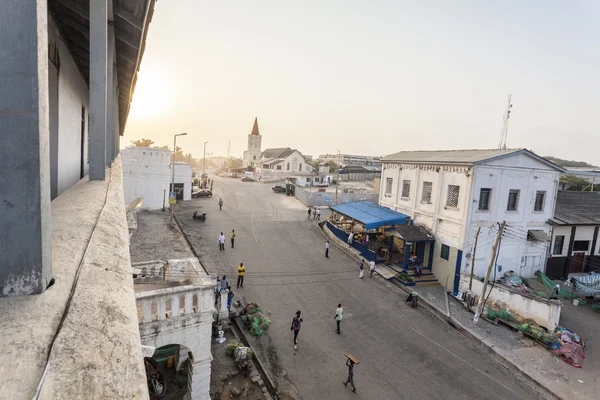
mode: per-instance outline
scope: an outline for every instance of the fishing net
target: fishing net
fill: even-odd
[[[512,316],[508,311],[504,310],[495,310],[491,308],[487,309],[487,316],[489,319],[494,320],[497,318],[502,319],[508,321],[512,321],[514,320]]]
[[[540,271],[537,271],[536,274],[545,287],[551,291],[557,286],[553,281]],[[570,292],[559,287],[558,290],[558,295],[566,299],[572,299],[577,297]]]

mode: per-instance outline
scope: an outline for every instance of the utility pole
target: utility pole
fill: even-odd
[[[182,133],[178,134],[175,134],[174,137],[173,159],[172,162],[172,175],[171,188],[171,192],[174,192],[174,182],[176,154],[177,154],[176,147],[176,140],[177,136],[184,136],[188,134],[186,133]],[[173,204],[170,204],[170,208],[171,214],[170,223],[172,226],[173,222],[174,214]]]
[[[339,172],[341,165],[342,164],[339,164],[336,169],[336,188],[335,203],[337,206],[338,202],[338,198],[339,180]],[[341,156],[341,153],[339,149],[338,150],[338,161]]]
[[[495,262],[496,255],[499,244],[501,240],[502,236],[506,223],[506,221],[503,221],[500,226],[495,242],[492,248],[492,252],[487,271],[485,277],[482,290],[479,299],[476,312],[473,320],[475,324],[478,322],[479,318],[483,311],[485,294],[488,284],[490,274]]]
[[[469,284],[469,288],[466,300],[466,309],[470,311],[470,306],[471,294],[473,277],[474,271],[474,267],[476,251],[478,239],[480,233],[481,227],[478,227],[476,234],[474,245],[471,262],[471,270]]]
[[[228,160],[230,158],[230,154],[231,140],[229,140],[228,148],[227,152],[227,156]]]
[[[203,171],[202,173],[204,176],[205,172],[206,155],[206,145],[208,142],[209,141],[205,142],[204,143],[204,147],[203,164]]]

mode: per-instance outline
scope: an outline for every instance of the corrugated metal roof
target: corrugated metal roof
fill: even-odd
[[[331,209],[339,213],[350,217],[364,224],[367,230],[375,229],[384,226],[390,226],[398,224],[404,224],[409,218],[407,215],[397,212],[385,207],[366,201],[360,201],[358,202],[342,204],[334,206],[330,206]]]
[[[514,153],[523,151],[525,149],[474,149],[472,150],[448,150],[426,151],[405,151],[392,154],[385,156],[380,160],[384,162],[389,161],[420,162],[448,164],[472,164],[494,158],[508,155]]]
[[[552,222],[562,225],[600,225],[600,192],[595,192],[558,191],[555,213]]]

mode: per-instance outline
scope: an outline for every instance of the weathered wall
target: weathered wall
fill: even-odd
[[[336,204],[336,197],[335,192],[318,192],[314,190],[312,192],[296,185],[295,192],[295,197],[303,203],[308,206],[324,207]],[[378,193],[342,193],[340,189],[338,195],[338,204],[360,201],[369,201],[377,203]]]
[[[142,359],[129,254],[129,245],[122,190],[122,177],[118,159],[110,174],[111,183],[82,180],[52,202],[52,257],[54,285],[40,295],[0,299],[0,314],[3,322],[0,343],[8,362],[0,363],[0,398],[31,399],[43,371],[50,342],[57,329],[80,262],[83,258],[79,280],[73,296],[70,310],[55,342],[40,399],[55,399],[90,398],[148,398],[145,373]],[[89,240],[91,240],[87,253],[83,257]]]
[[[516,290],[502,285],[494,285],[494,287],[488,286],[487,291],[491,290],[487,305],[491,303],[503,309],[510,311],[512,315],[517,315],[524,319],[532,320],[539,325],[546,328],[550,332],[554,332],[559,324],[562,304],[560,301],[543,299],[532,295],[523,294]],[[472,285],[472,293],[478,296],[483,288],[483,282],[473,278]],[[468,290],[469,284],[469,277],[466,275],[461,275],[459,292],[464,292]]]
[[[48,37],[50,42],[56,44],[59,51],[60,63],[58,86],[58,157],[57,185],[59,194],[75,184],[81,178],[80,171],[82,156],[84,161],[84,175],[87,175],[89,166],[87,159],[88,126],[87,121],[89,109],[89,95],[87,86],[80,73],[63,38],[60,34],[54,20],[51,17],[48,26]],[[82,106],[85,110],[83,154],[81,152]]]
[[[169,188],[171,180],[170,171],[170,154],[169,150],[138,147],[128,147],[121,152],[121,156],[123,161],[124,185],[124,199],[126,204],[141,196],[144,200],[141,208],[148,209],[157,209],[163,207],[163,201],[168,207],[168,202]]]

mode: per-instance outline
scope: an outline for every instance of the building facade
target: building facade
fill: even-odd
[[[348,154],[324,154],[319,156],[318,161],[321,162],[327,162],[331,161],[343,166],[350,165],[364,166],[381,167],[381,157],[373,156],[356,155]]]
[[[253,163],[261,158],[261,145],[262,137],[260,134],[257,119],[256,117],[254,123],[251,133],[248,136],[248,142],[247,149],[243,155],[243,167],[251,167]]]
[[[600,228],[600,192],[593,192],[558,191],[556,209],[553,217],[550,221],[552,228],[552,243],[545,273],[552,279],[565,279],[572,273],[578,273],[594,271],[600,271],[600,243],[597,238]]]
[[[477,276],[484,276],[500,221],[506,221],[507,225],[497,263],[498,271],[514,270],[521,276],[530,277],[539,269],[543,269],[548,248],[549,228],[546,222],[553,215],[559,175],[563,169],[524,149],[513,150],[487,150],[403,152],[390,155],[382,158],[382,174],[380,190],[380,204],[410,216],[415,224],[427,227],[435,236],[435,247],[432,251],[433,257],[432,271],[443,286],[454,292],[458,290],[460,272],[473,273]],[[473,256],[475,238],[479,229],[479,234],[475,260]]]
[[[124,178],[125,205],[141,196],[144,200],[141,208],[150,209],[158,209],[168,205],[170,187],[173,177],[172,165],[170,161],[170,150],[164,149],[141,147],[128,147],[121,152]],[[192,166],[185,163],[175,162],[174,191],[178,193],[178,200],[190,201],[192,190]]]

